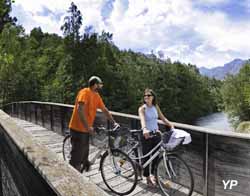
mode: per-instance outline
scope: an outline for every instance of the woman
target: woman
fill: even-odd
[[[173,128],[173,124],[169,122],[167,118],[163,115],[158,105],[157,104],[156,95],[152,89],[145,89],[144,94],[143,100],[144,104],[143,105],[139,107],[138,111],[140,119],[142,131],[143,131],[142,143],[142,147],[143,155],[147,154],[147,153],[159,143],[161,139],[157,120],[158,120],[159,117],[168,127]],[[155,178],[154,176],[150,176],[149,167],[148,165],[144,170],[143,174],[146,178],[147,184],[151,186],[155,186]],[[152,164],[151,171],[152,175],[153,174],[155,166],[157,159],[155,159]],[[156,133],[152,138],[150,135],[151,133]],[[145,157],[144,162],[145,162],[149,159]]]

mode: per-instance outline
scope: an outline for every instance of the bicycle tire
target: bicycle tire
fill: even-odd
[[[138,178],[137,176],[137,178],[141,180],[142,178],[142,172],[143,170],[139,162],[138,155],[138,149],[136,149],[138,148],[134,149],[129,153],[126,152],[128,151],[125,151],[126,153],[131,159],[134,163],[136,168]],[[131,176],[135,174],[133,173],[131,173]]]
[[[65,161],[69,162],[70,158],[70,152],[72,148],[71,143],[71,135],[66,135],[63,141],[63,147],[62,151],[63,153],[63,157]]]
[[[110,190],[116,194],[121,195],[126,195],[132,192],[135,188],[137,184],[137,178],[138,178],[135,165],[131,159],[127,154],[122,151],[118,149],[111,149],[110,151],[106,151],[102,156],[100,163],[101,176],[105,184]],[[130,174],[133,173],[133,175]]]
[[[157,182],[162,192],[167,196],[175,196],[180,195],[187,196],[191,196],[193,192],[194,185],[194,181],[192,173],[189,167],[184,160],[177,155],[175,154],[169,154],[171,155],[167,155],[166,165],[169,171],[169,173],[168,173],[164,163],[164,161],[163,157],[160,158],[157,163],[156,168],[156,176]],[[171,176],[168,175],[170,174]]]

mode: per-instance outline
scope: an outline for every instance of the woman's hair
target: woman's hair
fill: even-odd
[[[153,95],[152,105],[153,103],[153,105],[157,105],[157,99],[156,94],[152,89],[146,88],[144,91],[143,98],[143,102],[145,105],[144,96],[146,93],[151,93],[149,94]]]

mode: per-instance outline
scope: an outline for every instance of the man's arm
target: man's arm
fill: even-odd
[[[89,127],[86,119],[84,115],[84,108],[85,106],[83,102],[79,102],[78,105],[78,114],[81,121],[86,129],[89,130]]]
[[[112,115],[106,107],[105,106],[102,110],[102,111],[109,120],[114,124],[116,123],[115,120],[114,120]]]

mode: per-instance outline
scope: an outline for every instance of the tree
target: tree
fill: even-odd
[[[0,36],[0,85],[1,96],[2,102],[7,102],[10,100],[16,101],[18,98],[18,92],[17,94],[18,88],[19,88],[22,81],[21,78],[22,77],[21,70],[22,70],[19,64],[18,63],[20,60],[22,48],[22,43],[21,45],[22,40],[19,36],[23,36],[24,30],[20,27],[13,26],[9,24],[4,26],[4,28]]]
[[[224,82],[221,90],[225,109],[229,114],[235,126],[236,126],[242,121],[249,121],[250,119],[250,66],[250,62],[248,61],[241,69],[238,75],[234,76],[228,76],[225,80]]]
[[[68,11],[68,12],[70,15],[65,17],[64,19],[65,23],[61,26],[61,30],[62,30],[64,35],[67,36],[71,36],[74,41],[79,41],[80,39],[80,33],[79,31],[81,27],[82,23],[82,16],[80,10],[78,10],[77,6],[72,2],[70,7]]]
[[[220,94],[218,93],[219,83],[204,77],[200,75],[196,66],[188,64],[188,65],[178,62],[173,62],[169,59],[165,61],[157,58],[155,54],[148,55],[128,50],[121,50],[112,42],[113,34],[104,31],[100,34],[96,33],[92,25],[85,27],[85,31],[83,35],[79,34],[82,23],[82,17],[80,12],[75,4],[71,3],[68,13],[61,28],[63,30],[64,38],[54,34],[43,33],[41,28],[34,28],[29,35],[25,35],[22,27],[17,26],[6,23],[0,35],[0,101],[9,102],[23,100],[34,100],[58,102],[72,104],[79,89],[87,85],[88,78],[92,75],[97,75],[101,77],[106,85],[102,92],[101,92],[108,107],[112,110],[128,113],[137,114],[137,110],[143,99],[143,90],[148,87],[156,91],[160,105],[163,111],[170,120],[181,122],[191,122],[197,118],[217,110],[216,104],[220,99]],[[240,95],[244,103],[249,103],[250,92],[247,85],[243,85],[245,90]],[[242,82],[248,81],[246,76],[249,74],[247,70],[245,74],[241,74]],[[6,1],[0,1],[10,9],[7,5]],[[1,12],[4,7],[0,7]]]
[[[65,94],[67,98],[65,101],[69,103],[73,103],[74,99],[73,97],[67,96],[69,95],[73,92],[77,91],[79,88],[79,83],[81,80],[80,76],[81,78],[82,74],[84,76],[84,80],[86,80],[86,67],[82,60],[83,51],[82,50],[81,42],[80,29],[82,25],[82,16],[80,10],[78,10],[77,6],[72,2],[70,6],[68,11],[69,15],[64,18],[64,23],[61,27],[61,31],[62,30],[65,37],[63,46],[65,55],[62,60],[63,64],[60,65],[60,69],[65,71],[61,72],[63,73],[67,73],[67,78],[68,78],[65,82],[65,88],[68,91],[63,93]],[[69,81],[71,82],[66,82]]]
[[[16,20],[17,21],[16,17],[14,17],[12,18],[9,14],[11,11],[11,4],[15,1],[9,0],[0,0],[0,33],[1,33],[5,25],[5,24],[12,23],[10,24],[15,24]]]

